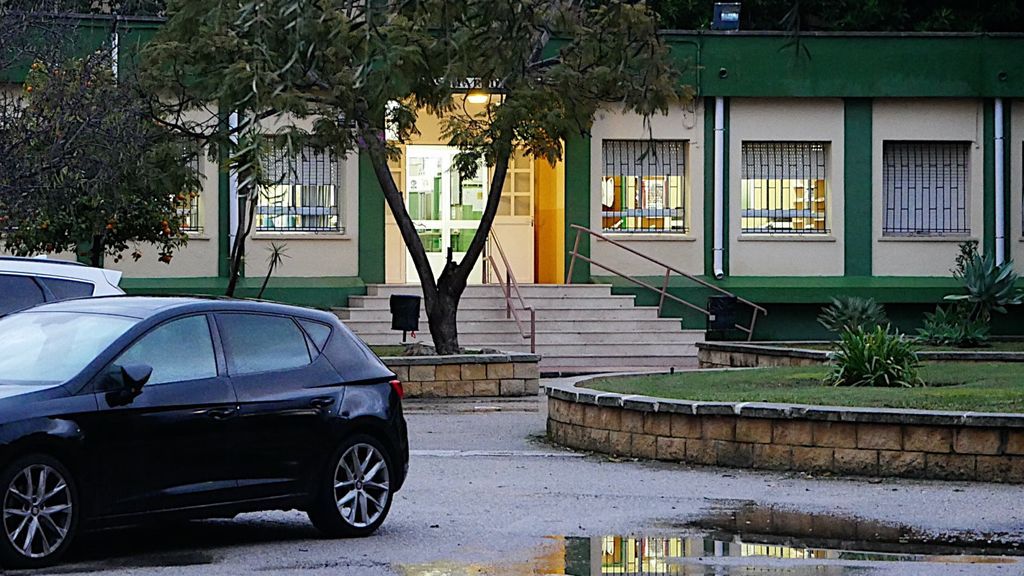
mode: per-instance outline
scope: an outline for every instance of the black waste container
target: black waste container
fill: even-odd
[[[415,332],[419,330],[420,303],[421,297],[416,295],[404,295],[394,294],[390,296],[389,304],[392,317],[392,330],[398,330]]]
[[[708,330],[730,330],[735,329],[737,309],[737,298],[733,296],[717,295],[708,297],[707,308],[709,313],[708,322]]]

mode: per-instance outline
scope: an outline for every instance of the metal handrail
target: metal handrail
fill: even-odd
[[[673,272],[709,289],[731,297],[742,303],[751,307],[753,312],[749,326],[733,325],[738,329],[746,333],[748,341],[752,340],[754,329],[758,318],[758,314],[767,315],[768,311],[763,307],[692,275],[675,268],[590,229],[573,223],[570,228],[577,230],[567,274],[566,283],[571,284],[575,263],[578,258],[635,284],[652,290],[659,294],[658,314],[662,312],[666,298],[698,311],[709,317],[713,315],[707,310],[673,295],[667,291],[670,276]],[[651,284],[633,277],[595,261],[589,257],[579,254],[579,247],[581,232],[600,239],[627,251],[645,260],[661,267],[665,270],[662,287],[658,288]]]
[[[536,353],[536,310],[531,306],[527,305],[522,296],[520,289],[509,262],[493,229],[489,233],[489,239],[496,247],[506,272],[504,282],[499,281],[502,288],[506,306],[506,318],[513,318],[522,337],[530,340],[530,353]],[[512,299],[513,290],[521,308],[529,312],[530,316],[529,332],[525,331],[524,327]],[[498,271],[497,264],[494,259],[493,251],[488,250],[487,258],[489,262],[491,270]]]

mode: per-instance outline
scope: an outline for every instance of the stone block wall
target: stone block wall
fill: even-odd
[[[381,359],[402,382],[407,398],[434,398],[483,396],[504,397],[537,395],[539,391],[539,356],[530,354],[484,354],[478,355],[386,357]]]
[[[732,467],[834,474],[1024,483],[1024,415],[959,414],[939,412],[804,407],[754,403],[737,404],[677,401],[614,394],[559,385],[547,386],[549,398],[547,429],[550,440],[574,448],[623,456]]]

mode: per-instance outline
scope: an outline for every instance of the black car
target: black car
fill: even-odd
[[[365,536],[379,528],[405,479],[408,466],[408,440],[401,402],[404,391],[392,372],[333,315],[319,311],[259,302],[190,298],[101,297],[46,304],[0,319],[0,475],[4,536],[0,537],[0,564],[29,568],[54,562],[64,553],[79,530],[132,524],[157,519],[227,517],[246,511],[299,508],[306,511],[314,525],[329,536]]]

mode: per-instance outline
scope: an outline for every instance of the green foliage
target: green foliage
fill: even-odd
[[[261,299],[272,275],[276,271],[278,267],[282,266],[285,258],[291,258],[287,253],[287,245],[273,242],[267,248],[268,254],[267,259],[268,269],[256,298]]]
[[[965,259],[962,269],[954,272],[954,277],[960,281],[967,293],[946,296],[946,300],[965,303],[969,308],[968,317],[971,321],[980,320],[987,324],[990,320],[992,312],[1007,313],[1006,306],[1021,304],[1024,296],[1015,286],[1018,276],[1015,271],[1012,260],[997,265],[993,254],[981,256],[976,253]]]
[[[924,386],[924,383],[918,374],[919,362],[913,343],[900,333],[891,331],[886,327],[876,326],[872,331],[844,331],[832,355],[832,366],[826,381],[835,386],[904,387]]]
[[[872,298],[848,297],[832,298],[832,303],[822,309],[822,313],[818,317],[818,322],[827,329],[836,333],[841,333],[845,330],[853,331],[858,330],[868,331],[877,326],[888,324],[884,308]]]
[[[18,106],[16,114],[5,114],[0,122],[0,149],[9,146],[14,152],[0,160],[0,209],[6,250],[23,255],[70,251],[89,256],[95,266],[104,253],[118,260],[131,248],[134,259],[143,257],[143,244],[154,244],[158,259],[167,263],[187,239],[182,230],[183,210],[199,188],[198,175],[190,160],[199,151],[149,119],[148,104],[132,83],[115,80],[107,52],[99,52],[57,64],[36,61],[25,80],[22,101],[5,105]]]
[[[164,94],[164,118],[189,134],[199,134],[229,151],[229,165],[239,171],[239,191],[251,199],[262,184],[260,139],[272,135],[278,144],[330,147],[339,157],[358,150],[369,159],[422,282],[425,305],[438,352],[458,350],[454,316],[469,274],[481,255],[498,208],[510,157],[517,148],[530,156],[552,162],[562,158],[562,142],[590,131],[596,111],[603,106],[649,118],[692,96],[682,89],[656,15],[642,2],[611,0],[600,2],[565,2],[561,0],[400,0],[392,2],[326,2],[319,0],[170,0],[168,21],[143,51],[144,77],[153,94]],[[477,170],[480,157],[492,168],[489,192],[479,227],[461,261],[448,260],[436,278],[387,163],[416,135],[419,116],[424,112],[440,119],[444,143],[459,150],[455,166],[464,176]],[[239,128],[226,130],[215,118],[197,118],[215,101],[221,110],[239,111]],[[492,94],[487,104],[470,105],[465,95],[474,90]],[[235,237],[244,243],[245,229]]]
[[[986,345],[989,338],[989,324],[980,319],[970,319],[967,311],[963,305],[955,305],[950,307],[937,307],[934,313],[925,313],[923,325],[918,331],[918,339],[932,345],[949,345],[964,348],[972,348]]]

